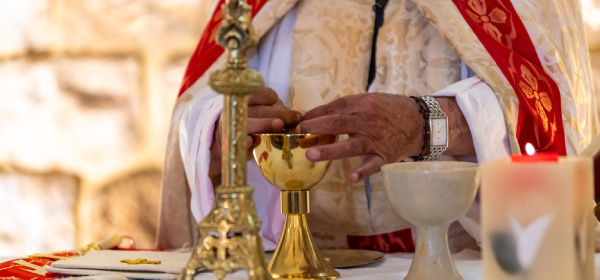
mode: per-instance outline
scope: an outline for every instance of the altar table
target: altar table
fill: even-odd
[[[413,253],[393,253],[386,254],[384,260],[379,262],[358,267],[337,270],[341,275],[341,279],[356,280],[395,280],[404,279],[411,265]],[[467,250],[453,255],[457,268],[464,280],[483,280],[483,271],[481,257],[479,252],[471,250]],[[247,279],[247,273],[244,271],[239,271],[228,276],[226,280],[238,280]],[[217,278],[210,273],[200,273],[194,278],[197,280],[213,280]],[[600,280],[600,252],[595,255],[596,279]],[[0,257],[0,262],[8,261],[15,258]],[[94,277],[85,277],[85,279],[102,279]],[[105,275],[103,279],[107,279]]]
[[[384,260],[379,262],[358,267],[345,269],[336,269],[341,275],[341,279],[356,280],[399,280],[404,279],[411,265],[413,253],[391,253],[385,255]],[[483,270],[480,252],[472,250],[466,250],[452,256],[454,260],[457,268],[464,280],[483,280]],[[246,272],[239,271],[225,278],[228,280],[236,280],[247,279]],[[596,279],[600,280],[600,253],[595,255]],[[213,275],[207,274],[199,274],[194,280],[212,280],[216,279]]]

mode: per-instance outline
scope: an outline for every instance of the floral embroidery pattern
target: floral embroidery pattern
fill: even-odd
[[[533,99],[535,103],[535,108],[542,122],[545,132],[547,132],[549,127],[548,122],[548,118],[546,112],[546,110],[549,114],[552,110],[552,102],[547,92],[539,92],[538,80],[525,65],[521,65],[521,76],[524,80],[519,81],[518,85],[528,99]]]
[[[471,17],[474,22],[479,23],[483,23],[482,25],[485,31],[491,35],[496,41],[501,42],[502,33],[500,31],[493,23],[498,24],[505,24],[507,17],[506,13],[500,9],[496,7],[487,15],[487,11],[486,4],[484,0],[469,0],[468,4],[474,12],[466,10],[467,14]]]
[[[537,51],[522,21],[510,0],[453,0],[459,11],[472,30],[493,59],[502,73],[511,85],[519,101],[519,108],[518,121],[516,125],[516,135],[520,148],[524,149],[526,143],[532,143],[538,151],[554,151],[566,156],[566,149],[561,106],[560,89],[551,76],[546,73],[538,55]]]

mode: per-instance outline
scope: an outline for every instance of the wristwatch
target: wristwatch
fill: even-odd
[[[448,146],[448,123],[446,114],[442,110],[437,101],[433,97],[429,96],[420,97],[426,104],[429,110],[429,137],[430,135],[429,144],[429,154],[423,157],[424,160],[430,160],[430,161],[439,159]]]

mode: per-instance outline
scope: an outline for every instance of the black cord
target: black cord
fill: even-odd
[[[375,79],[376,69],[376,46],[379,29],[380,29],[384,22],[384,11],[387,4],[389,0],[375,0],[375,3],[373,7],[373,11],[375,12],[375,20],[373,37],[372,42],[372,49],[371,53],[369,69],[368,78],[366,89],[367,92],[370,86]]]

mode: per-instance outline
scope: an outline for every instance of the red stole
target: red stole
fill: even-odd
[[[198,45],[190,60],[180,87],[179,97],[200,78],[208,69],[224,52],[224,48],[216,43],[215,37],[223,19],[223,12],[221,7],[225,2],[225,0],[220,0],[212,16],[210,21],[205,28],[202,34]],[[267,0],[247,0],[247,4],[252,6],[252,18],[256,15],[262,7],[266,4]]]
[[[565,140],[562,118],[560,91],[556,83],[544,70],[534,46],[526,30],[515,9],[509,0],[453,0],[457,8],[485,48],[492,57],[514,90],[519,100],[519,112],[516,135],[522,152],[527,143],[531,143],[538,151],[546,151],[557,152],[561,155],[566,155]]]

